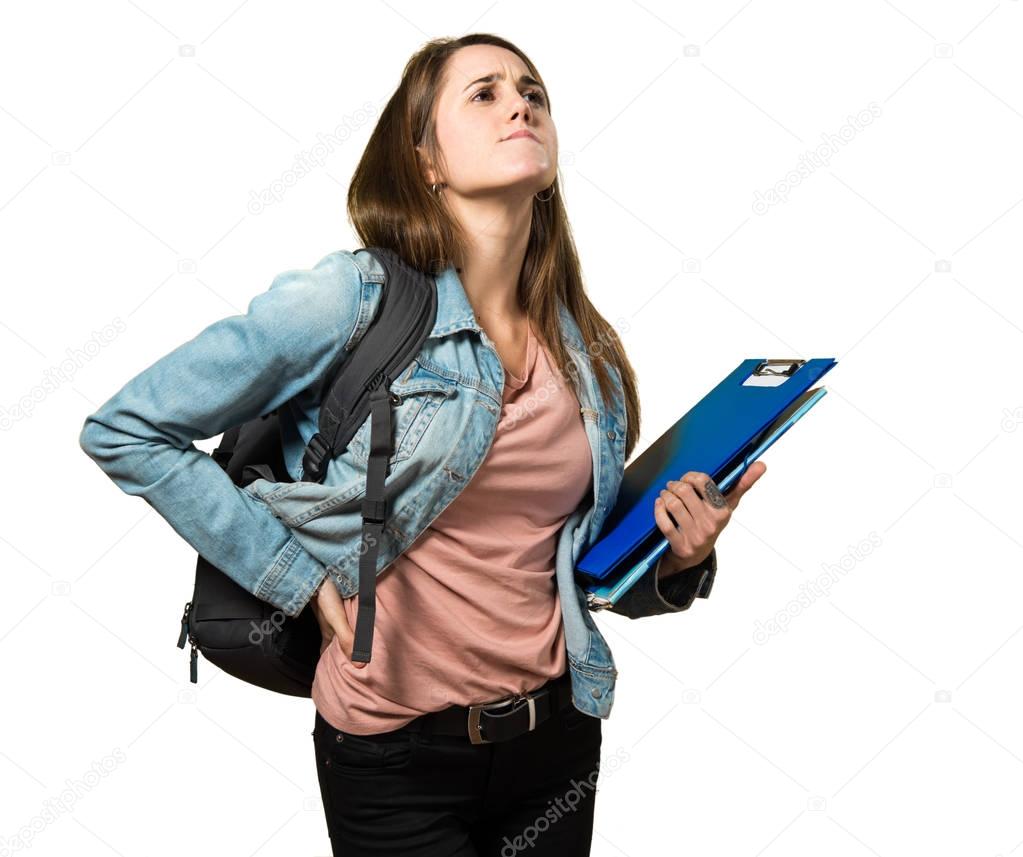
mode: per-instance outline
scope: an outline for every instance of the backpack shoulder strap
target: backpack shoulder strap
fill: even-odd
[[[392,249],[367,247],[386,269],[385,285],[375,317],[341,367],[320,407],[319,432],[309,441],[303,461],[303,480],[321,481],[329,461],[346,446],[367,415],[371,416],[369,460],[367,464],[366,491],[362,506],[362,546],[359,553],[359,603],[351,660],[370,662],[375,612],[375,589],[379,549],[388,515],[384,486],[393,444],[390,383],[413,361],[434,324],[438,308],[435,278],[406,264]]]
[[[402,372],[418,353],[436,318],[437,303],[436,284],[433,277],[408,265],[392,249],[375,247],[361,249],[371,253],[381,262],[385,276],[372,319],[350,350],[326,388],[320,407],[318,431],[310,440],[304,455],[302,481],[322,481],[328,461],[346,449],[349,441],[370,413],[370,394],[374,388],[381,385],[387,390],[392,380]]]
[[[368,313],[365,306],[360,307],[359,316],[369,316],[370,321],[362,325],[358,325],[345,349],[339,352],[337,356],[323,373],[313,387],[314,395],[318,398],[323,397],[323,392],[338,376],[339,366],[343,366],[347,355],[352,353],[376,318],[380,307],[383,290],[386,285],[386,276],[379,290],[372,290],[368,299],[366,290],[362,290],[363,302],[371,303]],[[244,427],[249,424],[242,423],[228,428],[223,434],[220,442],[210,456],[226,471],[238,446]],[[281,456],[278,471],[266,464],[249,463],[245,465],[248,471],[243,471],[242,485],[258,476],[273,481],[284,478],[287,471]],[[280,408],[275,409],[250,421],[250,425],[258,425],[257,420],[267,420],[279,412]],[[355,252],[369,252],[364,248],[359,248]]]

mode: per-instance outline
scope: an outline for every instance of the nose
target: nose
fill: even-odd
[[[531,114],[529,110],[529,102],[520,94],[519,96],[520,104],[511,117],[513,120],[519,117],[520,113],[522,115],[527,123],[527,125],[531,118]]]

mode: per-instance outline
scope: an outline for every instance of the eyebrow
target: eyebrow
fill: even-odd
[[[481,77],[467,85],[463,90],[463,92],[475,85],[481,83],[490,83],[496,80],[503,80],[505,77],[503,73],[494,72],[482,77]],[[546,96],[546,90],[542,84],[529,75],[523,74],[519,79],[519,83],[538,87]]]

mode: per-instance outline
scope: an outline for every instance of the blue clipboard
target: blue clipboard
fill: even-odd
[[[638,580],[653,569],[670,544],[655,523],[654,503],[665,483],[693,470],[709,474],[723,493],[730,489],[752,463],[826,394],[826,387],[809,389],[838,362],[833,357],[804,360],[752,358],[745,360],[626,468],[615,506],[605,521],[598,541],[578,560],[576,569],[592,610],[610,607]]]

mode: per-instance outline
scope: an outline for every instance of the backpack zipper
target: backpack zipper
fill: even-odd
[[[177,646],[183,649],[187,640],[191,642],[190,665],[190,679],[191,683],[197,683],[197,670],[198,648],[195,640],[190,631],[188,619],[188,615],[191,605],[191,601],[185,603],[185,605],[181,619],[181,626]]]

